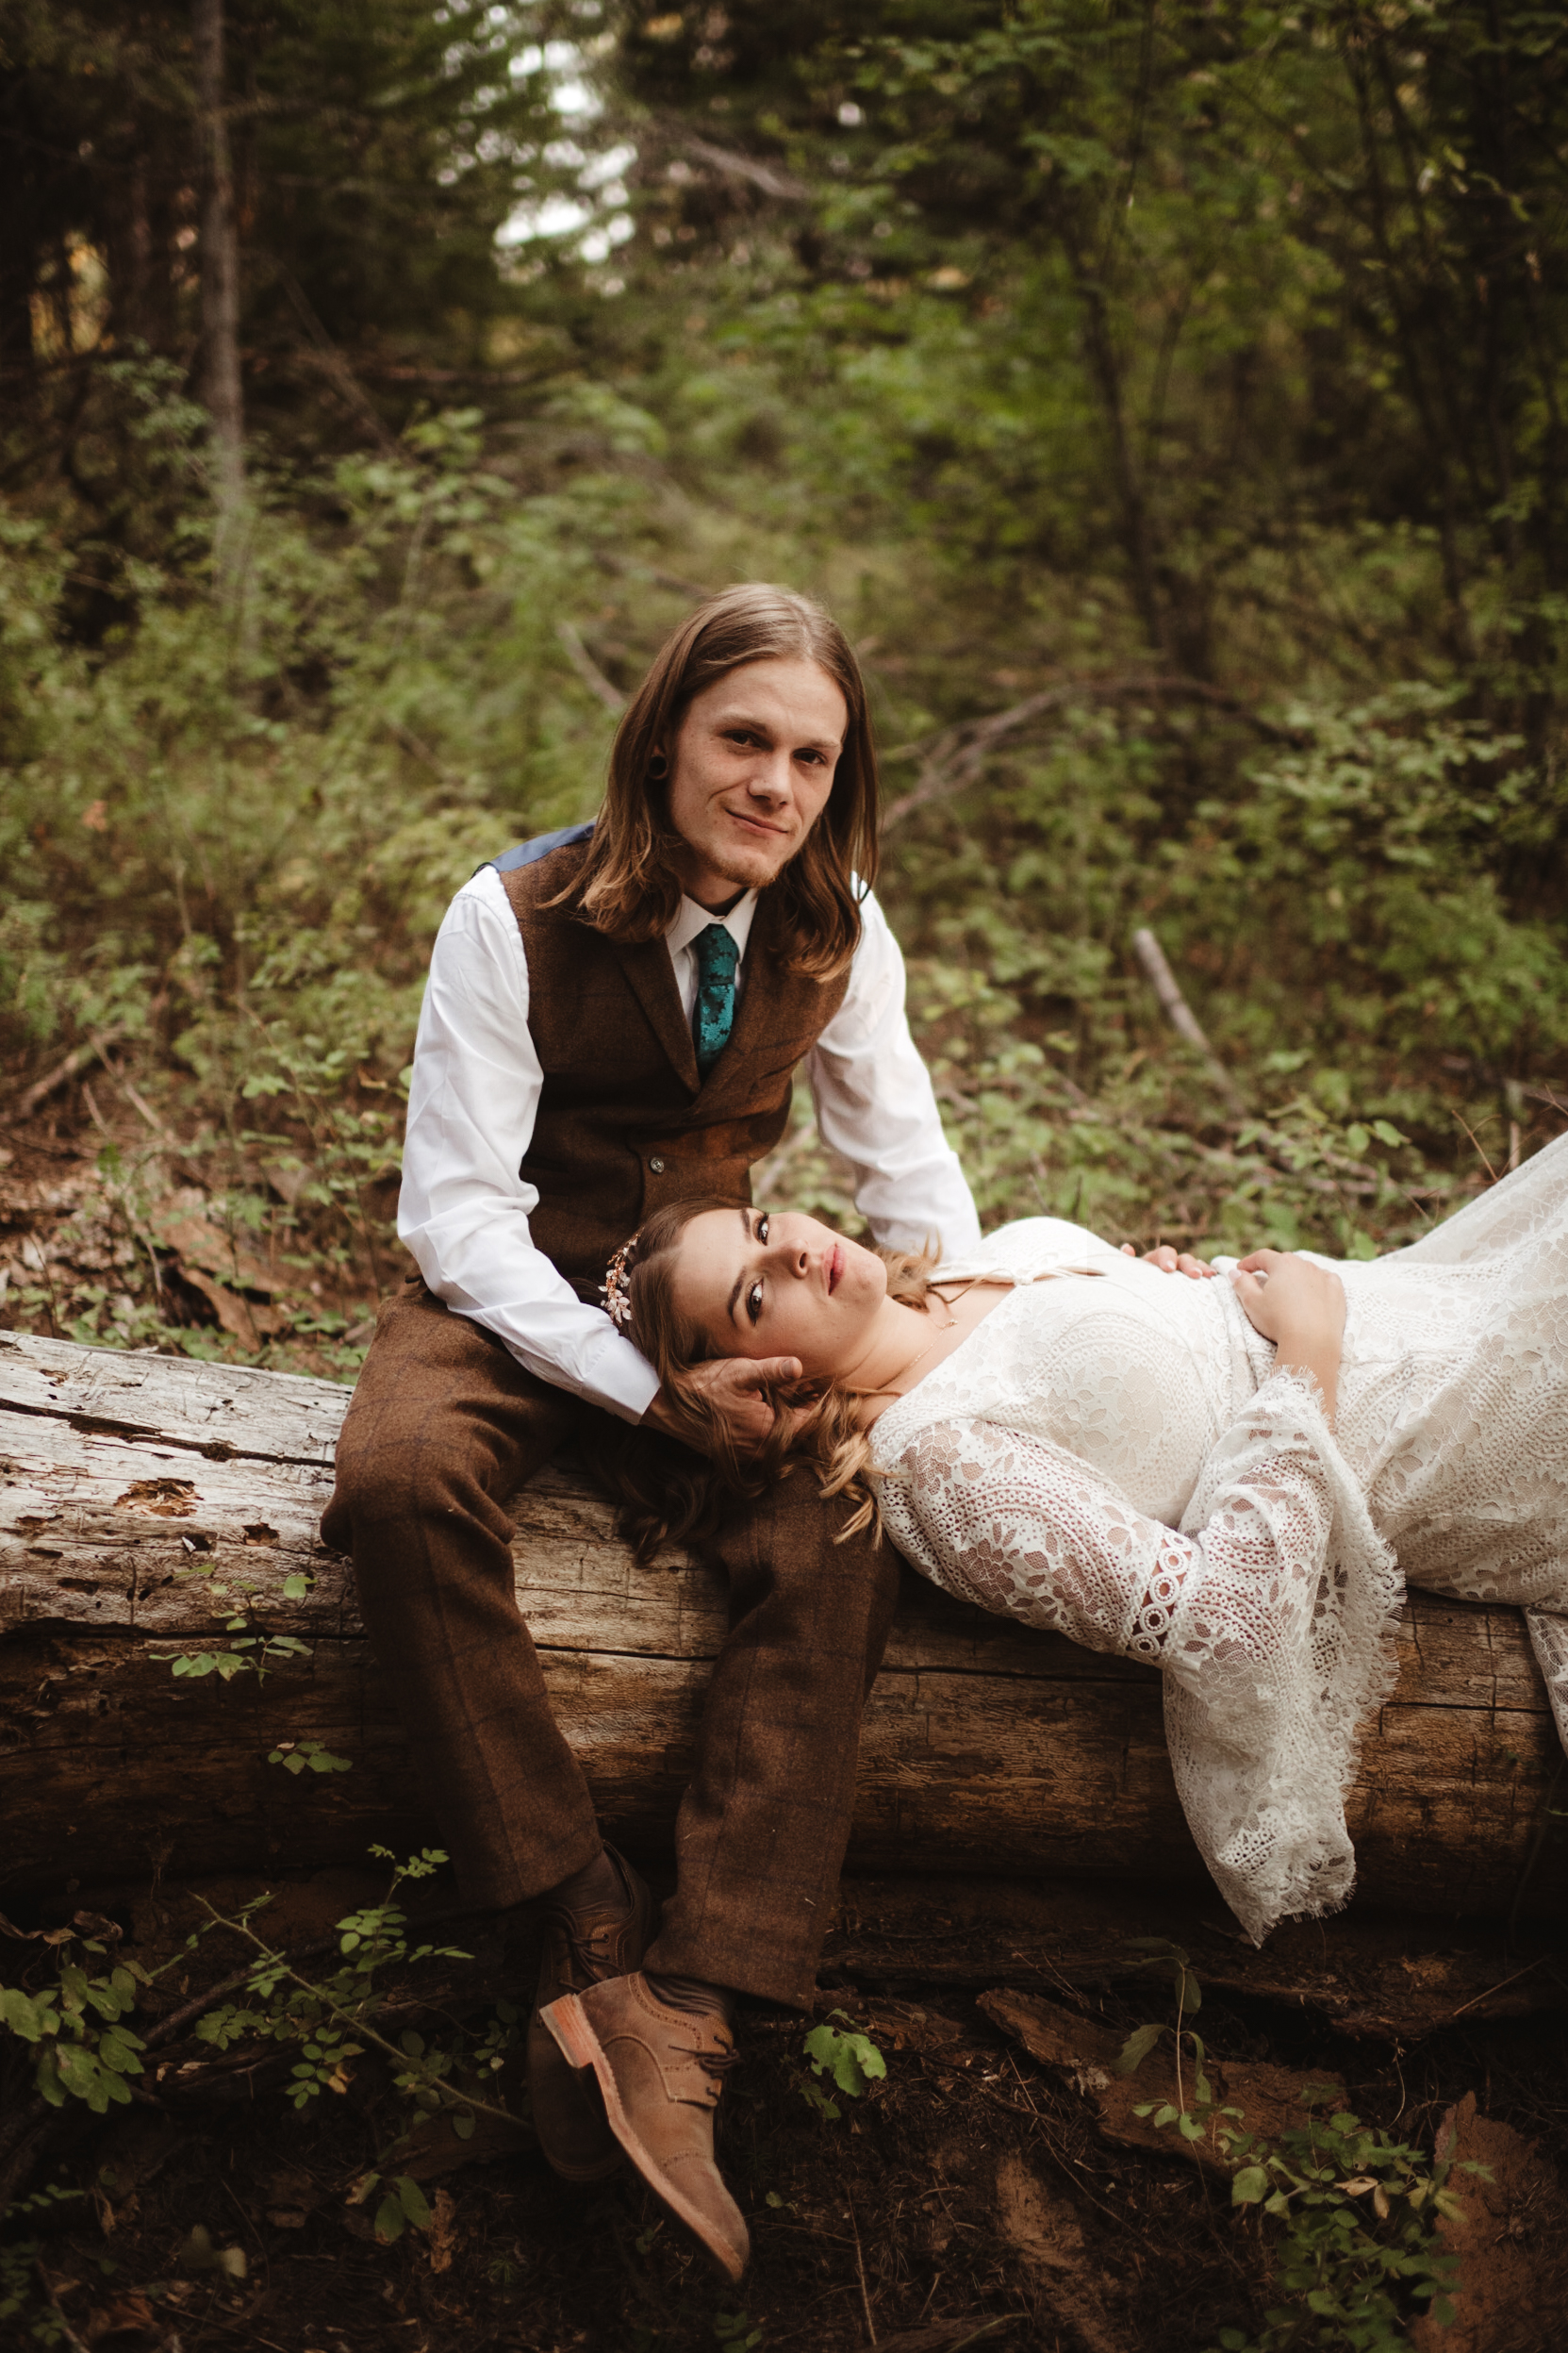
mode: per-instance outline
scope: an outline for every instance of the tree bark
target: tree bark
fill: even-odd
[[[437,1836],[410,1775],[403,1736],[359,1623],[348,1565],[321,1547],[317,1532],[347,1389],[294,1377],[0,1334],[0,1816],[8,1826],[0,1890],[125,1887],[160,1870],[172,1876],[359,1863],[371,1840],[406,1851]],[[1207,1887],[1170,1779],[1156,1673],[967,1609],[911,1575],[867,1718],[850,1863],[859,1871],[1061,1876],[1190,1889]],[[1365,1734],[1349,1815],[1362,1866],[1358,1905],[1448,1915],[1509,1911],[1563,1917],[1568,1893],[1552,1788],[1562,1755],[1519,1613],[1414,1596],[1401,1630],[1399,1683]],[[615,1534],[611,1508],[565,1463],[515,1499],[517,1585],[565,1732],[581,1759],[606,1827],[635,1852],[666,1859],[678,1798],[691,1772],[702,1694],[727,1623],[720,1582],[679,1554],[641,1571]],[[265,1672],[175,1678],[171,1660],[282,1634],[304,1647]],[[268,1753],[308,1739],[351,1761],[351,1770],[292,1775]],[[314,1580],[291,1599],[286,1580]]]
[[[239,273],[233,182],[225,99],[223,0],[193,0],[192,17],[202,197],[200,238],[203,398],[211,419],[212,485],[215,507],[214,576],[220,600],[231,604],[238,594],[242,571],[245,501],[242,398],[239,354]]]
[[[38,275],[38,245],[36,142],[30,138],[29,79],[19,72],[0,75],[0,410],[24,411],[30,407],[37,394],[37,356],[33,340],[32,301]]]

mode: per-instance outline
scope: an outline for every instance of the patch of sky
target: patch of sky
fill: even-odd
[[[507,252],[537,240],[583,237],[576,252],[589,264],[600,262],[634,233],[624,175],[635,157],[636,148],[623,142],[593,154],[569,134],[545,144],[540,159],[553,170],[573,174],[581,197],[562,189],[520,202],[497,232],[496,245]],[[577,132],[584,132],[602,111],[602,101],[590,80],[592,60],[604,43],[602,36],[576,41],[556,40],[521,45],[508,60],[513,80],[543,75],[549,84],[547,104]],[[579,16],[599,11],[579,7]]]

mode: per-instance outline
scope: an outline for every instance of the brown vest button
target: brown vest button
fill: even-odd
[[[655,1156],[650,1158],[648,1165],[651,1172],[656,1174],[663,1174],[666,1163],[662,1157]]]

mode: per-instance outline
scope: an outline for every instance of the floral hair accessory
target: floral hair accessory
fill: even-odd
[[[630,1279],[635,1263],[638,1236],[635,1234],[614,1255],[609,1262],[604,1282],[601,1286],[602,1303],[617,1331],[624,1336],[629,1336],[632,1316]]]

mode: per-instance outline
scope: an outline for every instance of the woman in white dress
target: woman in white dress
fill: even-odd
[[[659,1213],[612,1268],[606,1304],[675,1388],[690,1364],[720,1354],[796,1359],[802,1376],[772,1445],[755,1463],[719,1462],[732,1484],[753,1483],[804,1456],[884,1529],[916,1567],[958,1598],[1163,1669],[1169,1749],[1189,1825],[1222,1894],[1255,1942],[1286,1914],[1332,1911],[1349,1897],[1355,1866],[1343,1814],[1358,1728],[1395,1673],[1391,1629],[1405,1585],[1522,1607],[1568,1744],[1568,1135],[1411,1247],[1370,1263],[1262,1251],[1195,1281],[1131,1258],[1080,1227],[1043,1218],[1003,1227],[971,1258],[933,1268],[870,1251],[799,1214],[689,1206]],[[689,1473],[675,1509],[645,1509],[643,1533],[694,1521]]]

